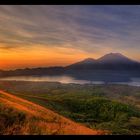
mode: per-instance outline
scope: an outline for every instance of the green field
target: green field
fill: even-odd
[[[52,110],[77,122],[83,123],[88,127],[95,129],[109,130],[113,134],[140,134],[140,87],[135,87],[123,85],[89,85],[69,84],[65,84],[46,82],[38,82],[6,81],[0,81],[0,88],[11,93],[39,104]]]

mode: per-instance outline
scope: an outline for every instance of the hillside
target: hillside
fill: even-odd
[[[127,63],[125,64],[129,63],[127,64],[132,63],[136,63],[136,61],[132,60],[129,58],[119,53],[111,53],[107,54],[103,56],[96,60],[100,63],[124,63],[122,64]]]
[[[76,134],[74,135],[83,134],[88,134],[97,135],[104,134],[106,133],[102,131],[98,131],[90,129],[82,125],[76,123],[68,119],[57,114],[52,111],[41,106],[16,96],[3,91],[0,91],[0,134],[8,135],[23,134],[27,135],[30,134],[49,134],[53,135],[60,134]]]
[[[75,122],[82,124],[94,130],[106,130],[112,134],[124,134],[135,135],[140,134],[140,87],[136,87],[123,85],[94,85],[90,84],[85,85],[75,84],[65,84],[49,82],[38,82],[6,81],[0,81],[0,89],[2,89],[13,95],[17,96],[21,98],[32,102],[36,104],[40,105],[72,120]]]

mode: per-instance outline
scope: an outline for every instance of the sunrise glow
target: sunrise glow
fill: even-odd
[[[31,67],[37,67],[60,66],[65,66],[89,57],[94,58],[98,58],[107,53],[113,52],[117,52],[122,53],[135,60],[140,61],[140,55],[139,42],[140,44],[139,35],[139,26],[136,25],[136,23],[140,23],[140,14],[139,6],[132,7],[126,6],[70,6],[64,7],[66,6],[0,6],[0,62],[0,69],[11,69]],[[130,13],[129,19],[126,13]],[[120,14],[119,11],[120,11],[125,14]]]

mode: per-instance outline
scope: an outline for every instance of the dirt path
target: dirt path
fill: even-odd
[[[102,135],[106,133],[103,131],[99,131],[93,130],[82,125],[74,122],[69,119],[66,118],[46,108],[31,102],[11,94],[0,90],[0,102],[1,102],[8,105],[9,106],[17,109],[33,116],[40,117],[38,118],[48,119],[52,120],[52,124],[57,123],[55,124],[59,124],[59,128],[58,129],[63,129],[61,130],[65,133],[64,134],[85,135]],[[61,128],[60,127],[61,125]]]

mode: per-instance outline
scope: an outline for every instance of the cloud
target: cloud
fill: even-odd
[[[26,47],[41,45],[47,48],[55,47],[62,48],[67,48],[85,51],[85,52],[90,53],[103,53],[108,50],[109,51],[132,51],[132,53],[134,49],[140,52],[139,46],[140,40],[140,26],[139,28],[140,20],[140,6],[78,6],[73,6],[39,5],[22,6],[22,5],[17,6],[11,5],[13,6],[0,6],[0,42],[5,44],[2,48],[8,50],[11,48],[11,50],[14,49],[14,44],[16,49]]]

